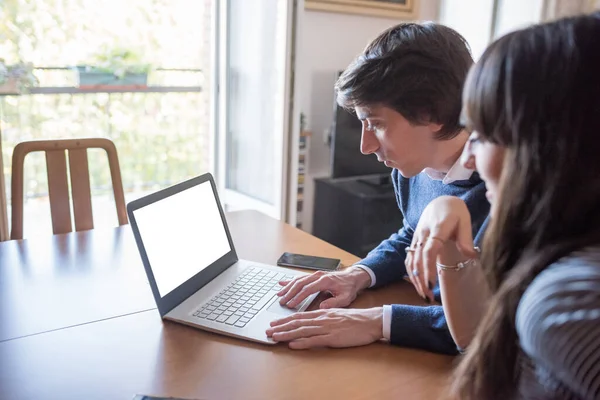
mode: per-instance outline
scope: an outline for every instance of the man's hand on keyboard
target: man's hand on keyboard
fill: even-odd
[[[267,336],[278,342],[289,342],[289,347],[293,349],[306,349],[316,347],[354,347],[369,344],[383,338],[383,307],[377,307],[368,309],[333,309],[296,313],[284,318],[270,322],[272,327],[266,330]]]
[[[307,276],[298,277],[290,281],[282,281],[279,285],[285,286],[276,294],[281,297],[280,304],[285,305],[290,308],[294,308],[312,294],[323,291],[330,293],[333,297],[324,301],[320,304],[320,308],[324,309],[338,307],[346,307],[355,299],[359,291],[369,286],[371,282],[369,274],[361,268],[357,267],[351,267],[341,271],[329,272],[319,271]]]

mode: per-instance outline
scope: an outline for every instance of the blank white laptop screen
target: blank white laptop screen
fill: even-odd
[[[226,254],[231,250],[215,197],[210,182],[208,181],[136,210],[134,212],[139,231],[161,298]]]

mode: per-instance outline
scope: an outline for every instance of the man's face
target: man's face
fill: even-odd
[[[358,117],[362,122],[361,152],[365,154],[375,153],[380,162],[384,162],[386,166],[398,169],[402,176],[409,178],[418,174],[429,165],[431,165],[436,143],[435,134],[440,128],[438,124],[418,125],[412,125],[399,113],[392,109],[384,106],[375,106],[371,107],[356,107],[355,111]]]

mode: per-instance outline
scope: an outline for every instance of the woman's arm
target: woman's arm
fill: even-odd
[[[451,270],[459,262],[478,257],[478,252],[474,250],[470,214],[465,202],[454,196],[441,196],[432,201],[425,209],[416,228],[411,245],[407,250],[406,268],[411,281],[421,296],[433,299],[432,289],[439,278],[444,311],[449,329],[458,347],[463,350],[471,341],[484,312],[490,293],[482,271],[478,263],[470,263],[466,268]],[[436,263],[450,266],[450,270],[444,270],[439,273]]]
[[[443,307],[449,329],[454,340],[460,350],[464,350],[468,347],[485,312],[487,304],[491,294],[483,273],[479,260],[475,258],[475,261],[464,268],[457,270],[450,270],[438,269],[438,274]],[[438,262],[444,265],[455,266],[459,263],[467,260],[457,249],[454,242],[448,242],[438,258]]]

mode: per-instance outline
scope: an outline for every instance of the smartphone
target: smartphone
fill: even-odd
[[[340,265],[340,259],[336,259],[306,255],[284,252],[277,262],[277,265],[281,266],[302,268],[318,270],[331,271],[337,270]]]

